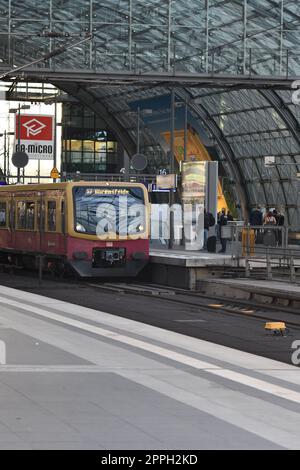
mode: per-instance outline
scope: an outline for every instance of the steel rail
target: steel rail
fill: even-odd
[[[162,301],[175,303],[197,308],[205,312],[210,311],[224,314],[237,315],[267,321],[274,321],[279,320],[284,321],[289,326],[300,330],[300,316],[298,312],[279,306],[252,302],[234,299],[234,300],[223,297],[192,293],[184,290],[169,288],[162,286],[150,284],[142,284],[134,285],[129,283],[125,284],[114,283],[98,284],[85,282],[86,286],[107,291],[135,295],[139,295],[152,298],[159,297]],[[185,297],[195,297],[200,300],[206,299],[207,303],[203,303],[192,302],[178,297],[178,295]],[[269,316],[269,312],[264,313],[263,311],[259,314],[253,312],[266,309],[277,314],[281,313],[282,317],[276,318]],[[299,318],[299,322],[286,320],[282,316],[288,314]],[[167,292],[172,290],[172,296]],[[240,310],[237,310],[233,307],[240,307]],[[218,306],[216,302],[221,302]]]

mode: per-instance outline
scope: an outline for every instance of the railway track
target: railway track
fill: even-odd
[[[137,295],[152,298],[158,298],[163,302],[178,304],[194,309],[188,313],[195,315],[195,322],[198,321],[196,317],[199,312],[245,317],[262,321],[284,321],[289,329],[295,329],[300,330],[300,312],[294,309],[272,304],[264,304],[251,301],[231,299],[225,297],[215,296],[211,296],[178,288],[170,288],[156,284],[132,281],[102,282],[93,282],[81,281],[78,285],[78,279],[59,279],[61,287],[68,285],[77,285],[113,293],[126,295]],[[26,277],[35,278],[37,273],[26,272]],[[44,276],[44,282],[53,281],[53,277],[49,276]],[[18,274],[22,276],[23,273],[17,273],[12,278],[18,279]]]
[[[264,321],[284,321],[288,328],[300,329],[300,312],[286,307],[282,307],[278,305],[264,304],[251,301],[235,300],[217,296],[212,297],[204,294],[192,292],[177,288],[169,288],[155,284],[133,283],[106,283],[100,284],[91,282],[85,284],[90,287],[108,292],[112,292],[120,294],[125,294],[138,295],[148,297],[158,297],[165,302],[171,302],[187,306],[192,307],[199,311],[211,312],[230,315],[237,315]]]

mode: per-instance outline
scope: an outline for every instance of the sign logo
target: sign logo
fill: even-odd
[[[16,151],[21,151],[27,153],[30,159],[41,160],[53,160],[54,136],[54,117],[47,115],[31,115],[21,114],[20,116],[16,115],[15,129],[16,141]],[[20,133],[20,146],[18,145],[19,141],[19,131]]]
[[[34,136],[35,136],[41,133],[42,131],[46,126],[46,125],[42,123],[39,120],[35,119],[35,118],[22,125],[27,129],[27,136],[29,139],[31,135]]]
[[[53,116],[35,115],[20,115],[20,136],[21,140],[34,140],[38,139],[38,141],[51,141],[53,138]],[[19,137],[19,117],[17,114],[16,119],[16,134],[17,140]]]

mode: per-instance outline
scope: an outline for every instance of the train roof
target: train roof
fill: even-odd
[[[42,191],[61,190],[69,188],[76,186],[84,186],[88,187],[93,186],[110,186],[114,187],[118,186],[122,187],[125,186],[129,187],[133,187],[137,186],[145,188],[144,184],[138,183],[127,182],[97,181],[80,181],[76,182],[69,182],[32,184],[19,184],[0,186],[0,192],[4,192],[11,191],[15,192],[20,191]]]

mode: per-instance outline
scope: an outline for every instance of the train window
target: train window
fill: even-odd
[[[6,202],[0,202],[0,228],[3,228],[7,226],[7,207]]]
[[[35,228],[35,202],[26,202],[20,201],[17,205],[17,223],[18,229],[29,230],[34,230]]]
[[[47,228],[49,232],[56,232],[57,228],[57,216],[56,205],[56,201],[48,201],[47,208]]]

